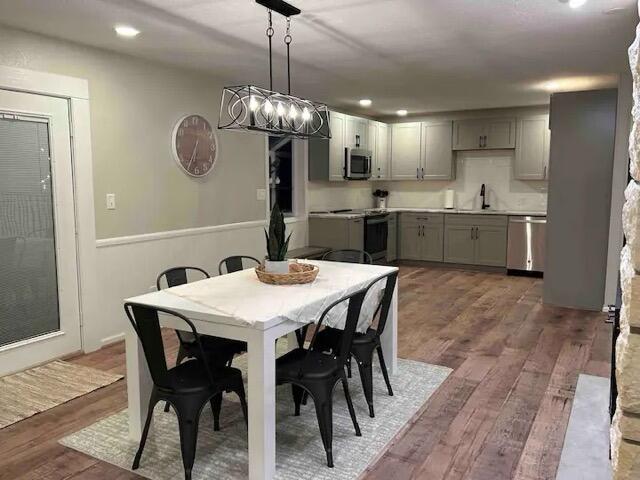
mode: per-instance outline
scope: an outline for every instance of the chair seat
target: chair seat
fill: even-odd
[[[316,344],[316,348],[323,351],[336,350],[339,345],[342,333],[342,330],[328,327],[317,333]],[[355,332],[353,339],[353,345],[362,345],[376,342],[375,341],[377,331],[370,327],[366,332],[362,333]]]
[[[317,351],[310,351],[307,358],[308,351],[304,349],[299,348],[291,351],[276,360],[276,377],[280,380],[295,379],[299,377],[300,367],[304,364],[303,373],[302,377],[306,379],[324,379],[339,376],[343,366],[338,364],[338,359],[331,355]]]
[[[240,354],[247,351],[247,346],[246,342],[214,336],[202,335],[200,337],[203,348],[209,357],[211,363],[215,366],[224,365],[237,354]],[[197,342],[193,341],[183,344],[187,351],[189,357],[195,357],[199,356],[199,350]]]
[[[186,393],[207,390],[218,390],[225,389],[237,382],[242,382],[242,375],[239,369],[227,367],[212,368],[212,374],[215,382],[213,385],[208,376],[207,371],[201,361],[195,359],[186,361],[175,367],[167,370],[168,382],[171,386],[174,393]]]

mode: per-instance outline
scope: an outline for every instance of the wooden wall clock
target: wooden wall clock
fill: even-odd
[[[189,175],[195,177],[201,177],[205,176],[211,172],[215,164],[218,151],[218,143],[216,135],[209,122],[202,116],[195,114],[191,114],[183,117],[179,120],[174,128],[172,138],[172,148],[174,157],[179,166]]]

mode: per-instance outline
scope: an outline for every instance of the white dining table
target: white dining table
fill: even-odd
[[[250,480],[271,480],[276,474],[276,411],[275,340],[288,334],[290,348],[296,347],[295,331],[305,324],[317,322],[321,313],[330,303],[365,287],[377,278],[396,270],[396,267],[317,261],[305,261],[319,266],[319,274],[313,283],[302,285],[275,286],[261,283],[252,269],[241,271],[130,298],[124,301],[172,310],[182,314],[191,320],[199,333],[245,341],[248,345],[248,451]],[[142,347],[130,324],[126,334],[126,354],[129,430],[131,439],[139,440],[146,415],[152,387],[152,382]],[[385,330],[381,338],[382,346],[389,373],[393,375],[397,369],[397,281]],[[185,330],[185,323],[168,315],[160,315],[161,326]],[[339,327],[340,318],[335,317],[329,323]],[[372,298],[368,294],[364,304],[372,304]]]

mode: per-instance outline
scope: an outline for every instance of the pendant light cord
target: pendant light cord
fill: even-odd
[[[290,17],[287,17],[286,34],[284,38],[284,41],[286,45],[287,53],[287,72],[288,90],[288,94],[291,95],[291,86],[290,63],[290,45],[292,41],[292,37],[290,33],[291,20]]]
[[[268,37],[269,59],[269,72],[270,90],[273,91],[273,80],[272,57],[272,38],[274,34],[274,30],[272,26],[272,12],[269,8],[268,13],[268,27],[266,33]]]

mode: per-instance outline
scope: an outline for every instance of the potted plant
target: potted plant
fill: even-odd
[[[390,193],[386,190],[385,190],[378,189],[373,192],[373,196],[376,197],[377,201],[377,208],[384,209],[386,208],[386,198],[389,194]]]
[[[286,236],[286,226],[284,220],[284,216],[276,202],[271,211],[268,233],[265,228],[265,233],[267,252],[267,256],[265,260],[265,271],[272,273],[289,273],[289,265],[286,256],[288,250],[288,246],[291,235]]]

